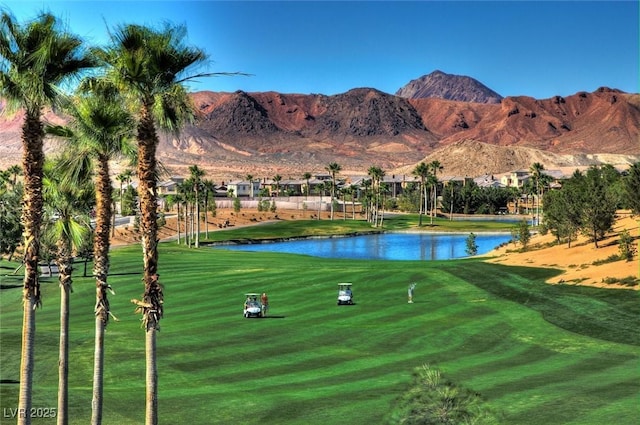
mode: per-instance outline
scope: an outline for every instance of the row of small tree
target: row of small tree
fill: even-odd
[[[623,175],[610,165],[598,166],[592,166],[586,172],[576,171],[570,178],[563,182],[561,189],[547,192],[544,197],[544,212],[542,230],[551,232],[557,238],[558,242],[564,241],[570,246],[572,241],[581,233],[591,238],[597,249],[598,243],[611,228],[615,220],[616,211],[620,209],[630,209],[635,214],[640,214],[640,162],[631,166]]]

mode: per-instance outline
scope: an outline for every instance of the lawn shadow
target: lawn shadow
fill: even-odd
[[[282,319],[286,318],[286,316],[280,315],[269,315],[261,317],[264,319]]]

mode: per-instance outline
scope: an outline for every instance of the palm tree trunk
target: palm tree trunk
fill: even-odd
[[[157,397],[158,379],[156,359],[156,328],[151,328],[146,331],[145,343],[146,373],[146,401],[145,424],[148,425],[158,425],[158,414],[157,416],[158,401]]]
[[[209,204],[208,199],[209,195],[208,192],[205,192],[204,203],[204,208],[205,228],[205,238],[208,239],[209,237],[208,215],[208,204]]]
[[[180,216],[181,211],[180,210],[180,204],[178,201],[177,206],[177,244],[180,245],[181,241],[181,234],[180,227],[181,223]]]
[[[195,230],[196,234],[195,235],[195,242],[194,244],[195,248],[199,248],[200,228],[200,209],[198,192],[196,189],[195,194],[195,225],[196,223]]]
[[[355,191],[352,195],[351,203],[352,207],[352,220],[355,220]]]
[[[60,304],[60,330],[59,353],[59,370],[58,391],[57,420],[58,425],[68,425],[68,373],[69,351],[69,337],[68,339],[71,283],[71,271],[72,271],[69,246],[61,241],[59,249],[59,260],[58,264],[61,295]]]
[[[332,180],[331,196],[330,203],[331,201],[330,210],[330,220],[333,220],[334,218],[334,209],[335,189],[335,180]]]
[[[102,422],[103,378],[104,362],[104,346],[105,324],[102,318],[98,315],[96,315],[95,322],[95,337],[94,360],[93,386],[92,399],[92,410],[91,425],[100,425]]]
[[[435,213],[436,207],[435,205],[436,201],[436,186],[435,182],[432,189],[433,191],[433,202],[431,206],[430,217],[430,225],[433,225],[433,221]]]
[[[43,150],[43,140],[44,136],[43,127],[38,117],[27,112],[22,129],[24,190],[22,219],[24,227],[24,259],[25,273],[23,283],[23,319],[19,397],[18,406],[19,412],[30,412],[32,404],[32,385],[34,361],[36,322],[36,314],[35,310],[41,304],[38,267],[40,248],[40,236],[41,214],[43,206],[42,185],[43,163],[44,159]],[[18,418],[17,425],[29,425],[31,421],[29,415],[23,414]]]
[[[94,237],[94,268],[93,272],[96,282],[95,329],[93,386],[92,395],[92,410],[91,425],[98,425],[102,424],[103,396],[104,354],[104,335],[110,314],[110,310],[107,291],[110,287],[107,282],[109,270],[109,256],[110,242],[109,235],[110,231],[109,227],[112,204],[110,200],[112,196],[112,188],[109,175],[108,157],[100,157],[97,168],[96,191],[96,227]]]
[[[35,311],[37,304],[35,296],[29,296],[25,293],[24,298],[23,321],[22,342],[19,397],[18,412],[31,412],[31,386],[33,374],[34,357],[33,354],[35,350],[35,335],[36,325],[35,321],[36,315]],[[31,421],[29,415],[19,414],[17,422],[18,425],[30,425]]]
[[[112,210],[113,212],[111,215],[111,235],[114,236],[115,236],[116,221],[115,204]]]
[[[147,374],[146,375],[146,425],[156,425],[158,421],[157,403],[158,399],[157,391],[156,346],[156,332],[159,328],[159,322],[163,314],[163,296],[158,274],[157,206],[156,185],[156,151],[158,140],[151,111],[153,105],[147,104],[142,111],[141,118],[138,128],[138,159],[137,170],[139,182],[138,194],[140,198],[141,214],[141,225],[144,272],[143,280],[145,288],[142,302],[135,302],[138,306],[138,311],[142,313],[146,332],[145,345]]]
[[[422,225],[423,207],[423,193],[424,193],[423,189],[424,185],[424,181],[421,181],[420,189],[419,212],[419,227],[423,226]]]

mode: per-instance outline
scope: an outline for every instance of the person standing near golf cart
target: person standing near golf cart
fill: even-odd
[[[408,288],[408,303],[413,303],[413,299],[414,291],[416,284],[417,283],[411,283]]]
[[[268,308],[268,297],[266,293],[267,292],[263,292],[261,296],[261,301],[262,315],[265,316],[266,316]]]

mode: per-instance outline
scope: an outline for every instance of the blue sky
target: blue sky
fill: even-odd
[[[283,1],[154,1],[94,0],[58,1],[32,0],[0,1],[2,7],[7,8],[21,21],[35,17],[39,11],[47,10],[61,18],[71,31],[96,44],[106,43],[107,27],[130,23],[157,26],[166,21],[187,26],[189,43],[204,49],[211,58],[210,72],[242,72],[254,75],[209,78],[191,86],[190,90],[235,91],[275,91],[283,93],[320,93],[330,95],[344,92],[357,87],[371,87],[392,94],[411,80],[436,70],[473,77],[504,96],[526,95],[540,99],[589,91],[604,86],[639,93],[639,1],[471,1],[372,1]]]

